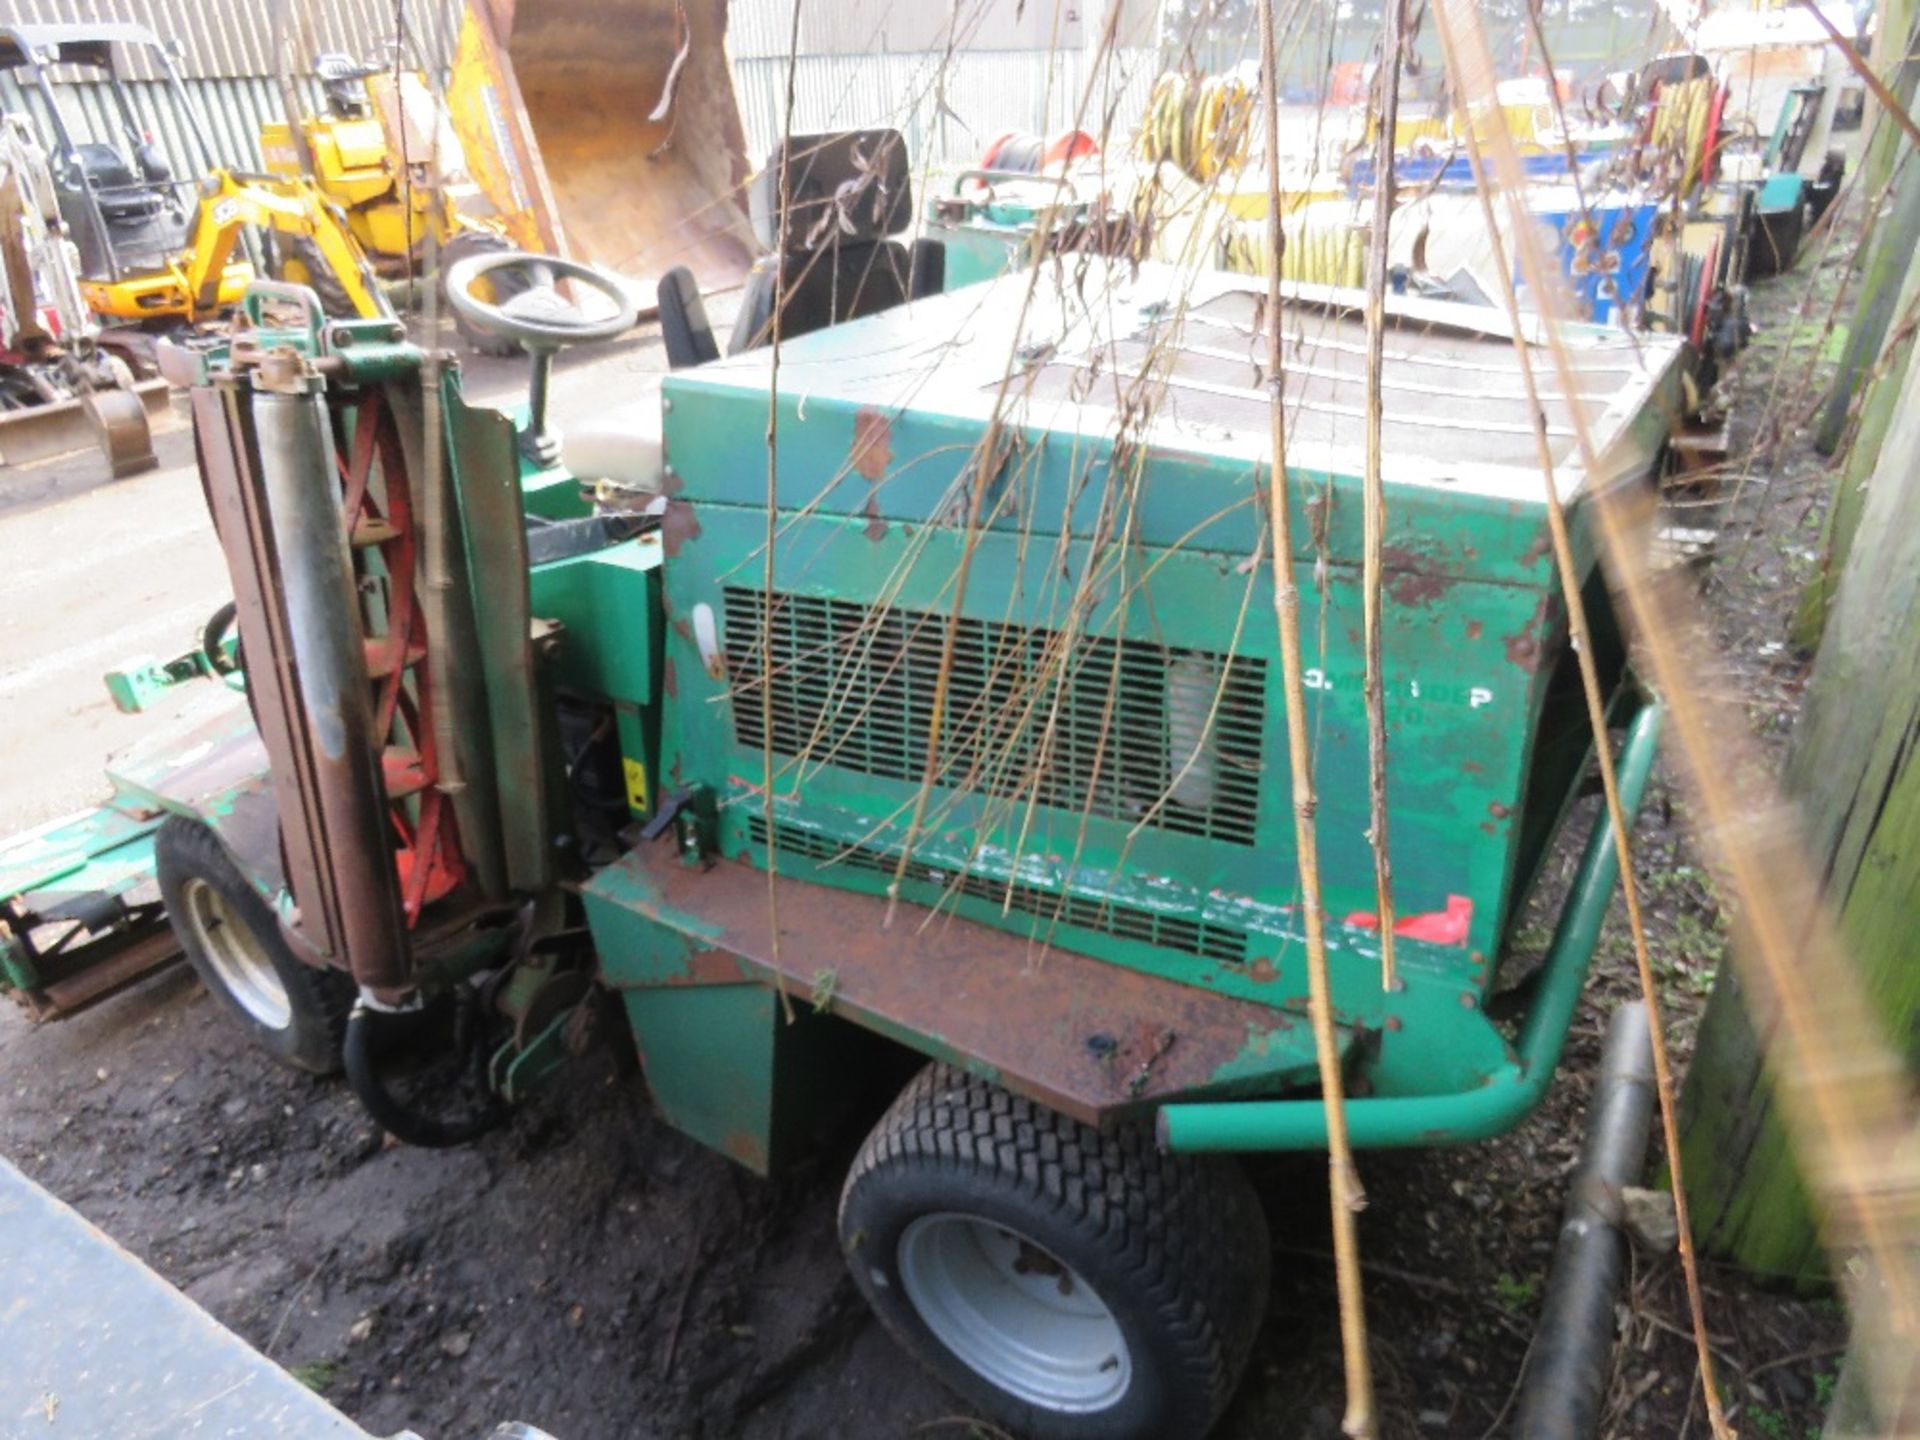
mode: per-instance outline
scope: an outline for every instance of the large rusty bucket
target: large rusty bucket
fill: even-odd
[[[748,173],[744,134],[725,46],[726,0],[469,0],[448,98],[469,168],[517,244],[603,265],[637,280],[648,298],[662,273],[678,264],[690,267],[705,290],[739,282],[755,253],[743,189]]]

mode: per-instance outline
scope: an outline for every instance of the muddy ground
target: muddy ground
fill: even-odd
[[[835,1250],[833,1210],[856,1132],[777,1185],[757,1181],[651,1118],[643,1079],[616,1055],[595,1057],[525,1106],[507,1129],[457,1153],[386,1147],[340,1084],[293,1077],[247,1046],[180,970],[66,1024],[34,1031],[11,1008],[0,1013],[0,1150],[376,1434],[409,1427],[432,1440],[465,1440],[510,1417],[563,1437],[892,1437],[987,1434],[894,1348],[857,1300]],[[1616,915],[1556,1085],[1541,1111],[1503,1140],[1453,1151],[1364,1156],[1369,1206],[1360,1224],[1385,1434],[1475,1440],[1502,1434],[1537,1307],[1607,1012],[1635,990],[1624,926]],[[1799,272],[1755,290],[1759,337],[1735,378],[1734,483],[1684,521],[1723,527],[1718,556],[1701,574],[1718,641],[1776,755],[1794,716],[1805,660],[1784,644],[1793,597],[1810,572],[1830,480],[1797,426],[1819,392],[1824,321],[1842,270],[1814,254]],[[1273,1309],[1224,1436],[1284,1440],[1337,1433],[1341,1383],[1321,1161],[1260,1163],[1277,1261]],[[1797,1301],[1710,1265],[1708,1310],[1737,1424],[1757,1440],[1805,1440],[1816,1433],[1843,1326],[1829,1301]],[[1630,1440],[1704,1435],[1674,1260],[1638,1255],[1604,1434]],[[1725,918],[1683,829],[1684,807],[1661,781],[1639,830],[1639,865],[1681,1054],[1724,943]],[[73,759],[113,730],[71,676],[42,707],[64,731],[63,804]],[[16,556],[83,503],[56,486],[0,515],[0,536]],[[9,677],[51,654],[62,620],[13,609],[0,658]],[[149,506],[148,524],[182,527],[178,508],[196,497],[176,476],[91,502],[106,515]],[[196,604],[205,580],[159,580],[162,553],[100,584],[161,586]],[[641,394],[658,356],[642,344],[613,361],[613,388]],[[9,814],[48,809],[31,772],[9,765]],[[8,756],[29,752],[46,717],[5,720]]]

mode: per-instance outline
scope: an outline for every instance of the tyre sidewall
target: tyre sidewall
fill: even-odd
[[[1205,1399],[1183,1405],[1182,1392],[1210,1393],[1212,1381],[1205,1373],[1186,1379],[1170,1370],[1179,1346],[1153,1305],[1130,1281],[1125,1259],[1056,1212],[1036,1188],[1010,1185],[1006,1177],[916,1157],[900,1159],[862,1175],[848,1192],[841,1214],[841,1241],[857,1285],[894,1336],[955,1391],[1020,1434],[1042,1440],[1116,1440],[1120,1437],[1199,1436],[1211,1419]],[[1045,1249],[1088,1283],[1113,1316],[1128,1348],[1132,1371],[1128,1389],[1115,1404],[1093,1413],[1071,1414],[1033,1406],[997,1388],[958,1357],[931,1331],[903,1285],[899,1267],[900,1240],[913,1220],[938,1213],[975,1217],[1014,1231]]]
[[[162,826],[155,843],[157,880],[175,935],[196,974],[217,1004],[275,1059],[288,1067],[314,1074],[332,1074],[340,1068],[340,1042],[352,988],[340,974],[306,965],[293,953],[265,899],[244,878],[217,836],[204,825],[175,816]],[[220,895],[230,915],[249,930],[286,990],[291,1012],[287,1025],[276,1029],[263,1023],[235,999],[185,919],[184,896],[189,881],[198,878]]]

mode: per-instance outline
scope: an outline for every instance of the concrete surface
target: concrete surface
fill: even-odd
[[[7,758],[7,783],[0,787],[0,836],[93,804],[107,793],[102,770],[112,754],[167,727],[189,727],[215,698],[210,687],[180,686],[152,713],[128,717],[113,710],[100,679],[105,672],[138,657],[165,658],[193,648],[208,616],[231,595],[225,565],[202,500],[189,426],[178,420],[155,436],[159,470],[113,482],[101,456],[88,450],[30,467],[0,467],[0,750]],[[648,325],[617,342],[562,353],[552,389],[553,420],[560,427],[652,405],[666,362],[656,327]],[[464,357],[468,396],[482,404],[524,403],[528,361]]]

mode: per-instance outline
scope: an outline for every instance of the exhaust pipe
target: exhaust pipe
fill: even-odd
[[[1600,1075],[1590,1104],[1588,1132],[1566,1205],[1561,1232],[1527,1366],[1514,1434],[1529,1440],[1589,1440],[1596,1434],[1604,1404],[1615,1336],[1615,1306],[1626,1271],[1629,1241],[1620,1227],[1622,1189],[1641,1179],[1655,1097],[1650,1030],[1643,1003],[1622,1004],[1610,1021]]]

